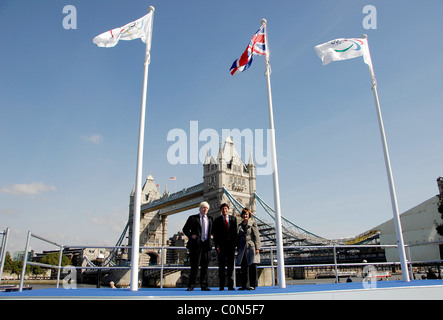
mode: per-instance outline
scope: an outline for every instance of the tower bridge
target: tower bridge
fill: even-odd
[[[211,156],[207,153],[203,168],[203,182],[171,194],[166,189],[161,195],[152,175],[148,175],[141,192],[141,219],[139,232],[140,236],[140,246],[147,247],[153,247],[166,246],[167,240],[167,228],[168,216],[195,208],[203,201],[207,201],[210,206],[209,215],[215,218],[220,214],[219,209],[220,204],[225,202],[229,204],[231,214],[235,214],[240,219],[241,208],[248,207],[252,212],[257,213],[257,204],[263,209],[267,216],[255,214],[263,246],[276,246],[276,237],[274,219],[274,209],[265,202],[256,192],[256,172],[252,154],[247,164],[243,162],[235,149],[232,139],[228,136],[223,147],[221,143],[217,157]],[[284,247],[297,246],[329,245],[340,244],[357,244],[376,240],[378,236],[377,230],[371,230],[354,238],[330,240],[317,235],[295,224],[283,216],[282,221],[282,230]],[[159,260],[158,250],[145,250],[140,256],[142,266]],[[132,246],[132,223],[134,199],[134,190],[130,196],[129,216],[127,228],[129,235],[129,246]],[[120,237],[119,246],[124,237]]]

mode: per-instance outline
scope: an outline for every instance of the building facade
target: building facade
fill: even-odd
[[[406,251],[408,260],[414,262],[443,260],[443,236],[437,233],[437,227],[443,223],[442,215],[439,211],[443,198],[443,179],[438,177],[437,182],[439,190],[439,194],[402,213],[400,217],[404,239],[404,243],[409,246]],[[380,230],[380,244],[385,245],[393,245],[397,244],[397,236],[393,219],[390,220],[374,228]],[[386,261],[399,261],[399,253],[397,248],[386,248]]]

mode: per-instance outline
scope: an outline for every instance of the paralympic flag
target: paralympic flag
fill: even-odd
[[[145,43],[150,43],[149,39],[152,33],[151,31],[153,11],[152,11],[147,14],[141,18],[137,20],[127,24],[119,28],[115,28],[99,35],[93,38],[93,43],[97,44],[100,47],[113,47],[121,40],[131,40],[139,38]]]
[[[403,279],[406,283],[410,281],[402,231],[401,222],[399,213],[396,193],[393,178],[389,154],[380,105],[377,90],[377,83],[374,72],[366,34],[361,38],[344,39],[344,38],[333,40],[329,42],[315,46],[314,48],[317,54],[322,61],[324,66],[333,61],[337,61],[351,59],[356,57],[363,56],[364,61],[368,66],[372,83],[372,89],[374,96],[383,149],[390,193],[396,234]]]
[[[262,25],[254,35],[251,40],[248,46],[244,52],[239,59],[235,60],[231,67],[230,71],[231,75],[233,75],[239,72],[242,72],[248,69],[252,63],[253,55],[267,55],[267,50],[265,42],[265,30],[266,24],[262,24]]]
[[[361,56],[363,56],[364,61],[368,66],[372,66],[372,64],[368,45],[367,38],[349,38],[351,39],[340,38],[315,46],[314,48],[317,54],[322,61],[324,66],[333,61],[338,61],[350,59]]]

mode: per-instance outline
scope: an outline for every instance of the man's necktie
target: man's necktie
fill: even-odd
[[[206,216],[202,216],[202,241],[206,241],[207,237],[207,218]]]

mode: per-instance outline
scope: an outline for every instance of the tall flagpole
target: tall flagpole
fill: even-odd
[[[269,53],[270,53],[268,44],[267,27],[265,25],[265,39],[267,54],[265,55],[266,59],[266,67],[265,74],[267,81],[268,101],[269,121],[271,140],[273,171],[274,200],[275,212],[275,216],[276,238],[277,242],[278,280],[280,288],[286,288],[284,255],[283,250],[283,242],[282,238],[280,197],[279,190],[279,185],[276,153],[275,132],[273,114],[273,109],[270,77],[271,71]],[[266,19],[262,19],[261,22],[262,25],[267,23]]]
[[[379,101],[377,89],[377,84],[374,72],[371,58],[369,52],[370,64],[368,64],[372,83],[372,88],[377,112],[378,120],[383,148],[386,168],[390,192],[392,209],[393,209],[393,215],[397,239],[397,243],[401,265],[402,273],[402,277],[405,282],[409,282],[410,280],[408,269],[401,224],[398,207],[397,199],[391,166],[388,148]],[[367,38],[366,34],[361,37],[363,38]],[[368,46],[368,52],[369,50],[369,44]]]
[[[134,202],[133,215],[132,245],[131,264],[131,272],[130,291],[138,291],[139,256],[140,244],[139,245],[140,231],[140,217],[141,195],[142,171],[143,156],[144,136],[145,122],[146,100],[147,91],[148,73],[150,61],[150,52],[152,33],[154,13],[155,8],[151,6],[148,8],[148,12],[152,12],[151,25],[150,30],[151,34],[146,44],[144,67],[144,71],[143,86],[141,108],[139,131],[138,153],[137,162],[136,181]]]

